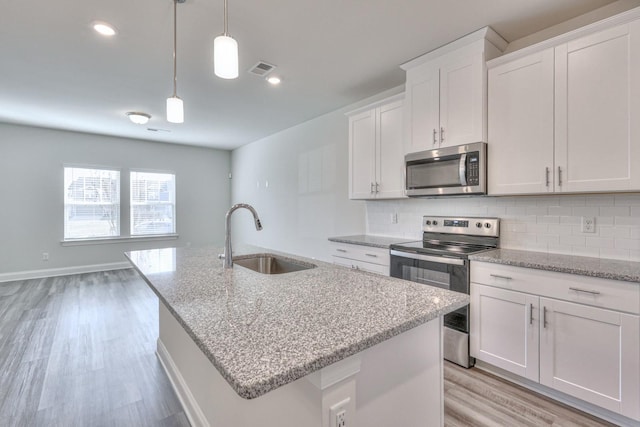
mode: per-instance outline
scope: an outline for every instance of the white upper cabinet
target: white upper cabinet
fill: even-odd
[[[640,20],[572,41],[557,47],[555,51],[556,69],[556,145],[555,149],[556,169],[558,174],[556,192],[636,190],[640,187]]]
[[[486,60],[499,54],[507,43],[491,28],[487,27],[452,43],[402,65],[407,72],[405,112],[405,153],[420,151],[475,142],[486,141]]]
[[[640,191],[640,94],[640,21],[635,20],[611,27],[612,23],[597,24],[523,50],[489,62],[488,130],[489,158],[488,194],[492,195],[572,192]]]
[[[488,99],[489,111],[488,124],[489,128],[488,173],[488,194],[544,193],[553,191],[554,155],[554,49],[546,49],[489,70],[489,94]]]
[[[403,101],[404,95],[397,95],[367,107],[349,113],[349,198],[354,199],[404,198],[403,167],[404,163],[402,139],[403,133]]]

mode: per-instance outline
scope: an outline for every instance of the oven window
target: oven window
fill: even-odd
[[[407,189],[431,188],[444,187],[460,186],[459,167],[460,161],[458,157],[450,160],[442,160],[434,162],[411,163],[407,165]]]
[[[422,268],[418,268],[413,266],[403,265],[402,268],[402,279],[408,280],[419,283],[446,289],[450,289],[451,278],[448,272],[435,271]]]

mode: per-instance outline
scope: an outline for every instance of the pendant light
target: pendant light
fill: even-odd
[[[237,78],[239,74],[238,69],[238,44],[228,33],[228,4],[227,0],[224,0],[224,33],[214,39],[214,72],[216,76],[225,79],[233,79]]]
[[[167,111],[167,121],[173,123],[184,123],[184,116],[183,103],[182,99],[177,96],[177,2],[184,3],[185,0],[174,0],[174,38],[173,61],[173,95],[167,99],[166,105]]]

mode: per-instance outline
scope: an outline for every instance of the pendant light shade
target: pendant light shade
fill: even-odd
[[[216,76],[225,79],[233,79],[237,78],[239,74],[238,57],[238,45],[235,39],[227,35],[220,35],[214,39],[214,72]]]
[[[174,0],[174,29],[173,67],[173,95],[167,99],[166,103],[167,113],[167,121],[173,123],[184,123],[184,112],[182,99],[177,96],[177,3],[182,3],[186,0]]]
[[[184,114],[183,103],[182,99],[176,96],[168,97],[166,103],[167,115],[167,121],[173,123],[184,123]]]
[[[238,42],[228,34],[228,7],[227,0],[224,0],[224,33],[214,39],[214,72],[216,76],[225,79],[233,79],[237,78],[239,74],[238,57]]]

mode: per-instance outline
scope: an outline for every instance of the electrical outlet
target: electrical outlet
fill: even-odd
[[[397,224],[398,222],[398,217],[397,213],[392,213],[391,216],[391,224]]]
[[[49,253],[47,252],[43,252],[42,255],[42,261],[48,261],[49,259]]]
[[[581,231],[584,233],[595,233],[595,217],[582,217],[581,222]]]
[[[347,398],[342,401],[337,403],[330,407],[330,427],[348,427],[348,415],[347,408],[351,398]]]

